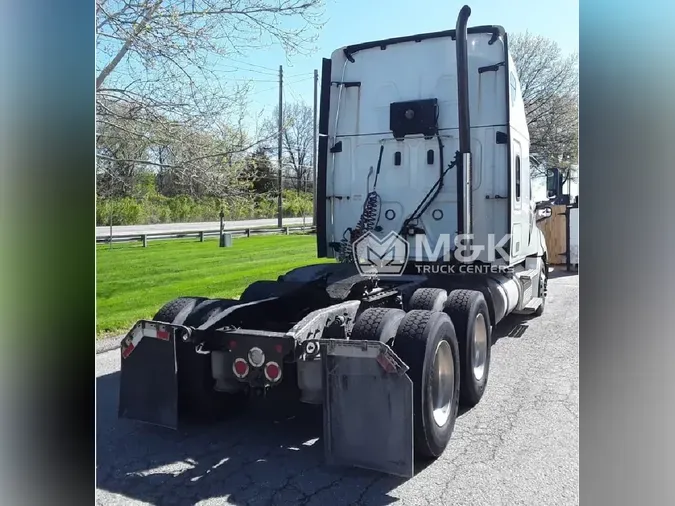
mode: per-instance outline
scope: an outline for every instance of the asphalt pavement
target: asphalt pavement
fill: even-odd
[[[213,222],[171,223],[144,225],[113,226],[113,236],[137,235],[163,232],[167,233],[184,232],[191,231],[196,232],[208,230],[218,230],[220,226],[220,221]],[[272,219],[263,219],[232,221],[225,221],[224,225],[226,229],[241,229],[259,227],[277,227],[278,222],[276,218]],[[298,225],[303,225],[303,218],[283,218],[283,226]],[[96,236],[109,236],[110,232],[110,226],[98,226],[96,229]],[[305,217],[304,223],[308,225],[312,225],[312,217]]]
[[[549,294],[545,314],[538,318],[510,317],[496,328],[488,387],[480,404],[458,417],[451,442],[442,456],[431,464],[418,463],[415,477],[408,480],[357,469],[333,468],[323,464],[320,411],[306,407],[295,412],[264,414],[254,411],[214,426],[192,427],[176,432],[116,418],[120,352],[114,350],[96,355],[97,375],[97,505],[147,504],[168,505],[345,505],[380,506],[395,503],[405,505],[574,505],[579,503],[579,432],[578,275],[554,272],[549,282]]]

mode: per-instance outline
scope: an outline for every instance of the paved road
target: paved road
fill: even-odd
[[[131,235],[148,233],[165,232],[216,230],[220,228],[220,221],[214,222],[177,223],[167,224],[140,225],[126,226],[113,226],[113,236]],[[277,227],[277,218],[273,219],[262,219],[238,221],[225,221],[225,228],[230,229],[240,229],[252,227]],[[303,218],[284,218],[283,225],[298,225],[303,224]],[[109,236],[110,230],[108,226],[100,226],[96,228],[96,236]],[[312,217],[307,217],[304,222],[310,226],[312,222]]]
[[[405,505],[578,505],[579,439],[578,320],[578,277],[561,275],[550,280],[550,293],[545,314],[537,319],[512,319],[497,328],[489,385],[481,403],[458,418],[451,443],[440,459],[424,468],[421,464],[414,479],[406,480],[355,469],[328,468],[322,464],[322,445],[319,439],[320,419],[315,413],[279,422],[246,414],[225,424],[176,433],[116,419],[116,402],[119,362],[117,351],[97,355],[98,447],[98,505],[136,504],[265,505],[269,504],[344,505],[382,506],[396,502]]]

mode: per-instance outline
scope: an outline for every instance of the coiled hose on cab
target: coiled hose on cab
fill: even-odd
[[[346,229],[341,240],[338,252],[338,261],[345,263],[349,263],[353,262],[353,243],[360,237],[370,231],[375,230],[379,222],[381,210],[381,199],[376,190],[376,187],[381,167],[381,163],[384,149],[384,145],[381,145],[378,160],[374,183],[371,191],[366,196],[362,212],[357,224],[354,228],[350,228]],[[368,181],[372,172],[372,166],[371,172],[368,176]]]

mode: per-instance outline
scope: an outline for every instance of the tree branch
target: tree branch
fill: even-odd
[[[141,22],[135,25],[132,32],[122,47],[116,55],[104,68],[100,73],[96,80],[96,89],[100,88],[103,83],[108,76],[116,67],[129,50],[139,35],[147,26],[153,15],[162,3],[163,0],[157,0],[145,13]]]
[[[212,158],[222,157],[245,152],[249,150],[272,137],[272,136],[266,137],[268,138],[261,139],[245,147],[240,149],[217,153],[196,157],[186,160],[185,160],[178,164],[165,164],[147,160],[137,159],[123,159],[108,157],[108,156],[97,153],[97,157],[105,160],[123,163],[133,163],[156,166],[168,168],[179,168],[195,162]]]

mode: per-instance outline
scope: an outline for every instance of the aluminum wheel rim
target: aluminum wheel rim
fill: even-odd
[[[440,427],[446,424],[450,415],[454,391],[454,364],[452,351],[447,341],[443,340],[438,345],[435,353],[433,369],[434,371],[432,382],[432,401],[434,422]]]
[[[474,378],[478,381],[482,380],[485,372],[485,367],[487,355],[487,349],[488,345],[487,338],[487,329],[485,319],[482,313],[479,313],[476,318],[474,326],[473,341],[473,372]]]

